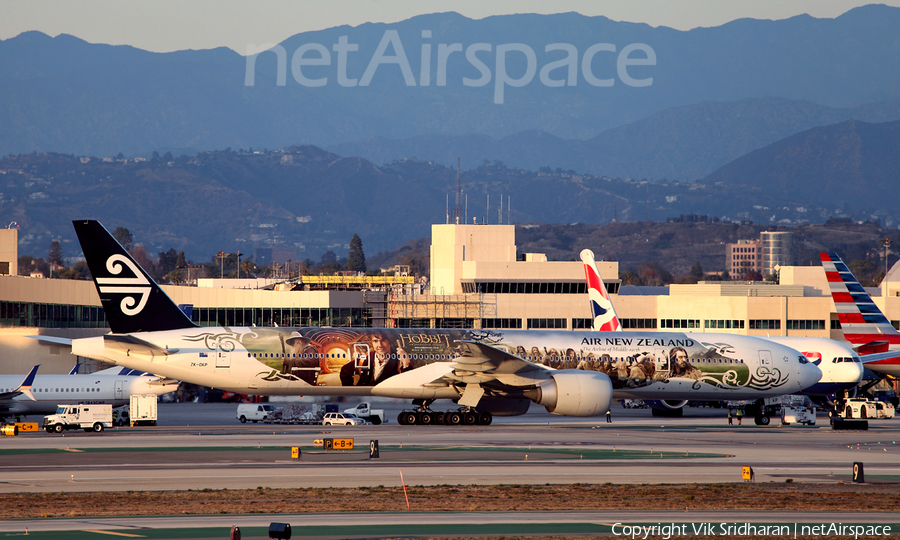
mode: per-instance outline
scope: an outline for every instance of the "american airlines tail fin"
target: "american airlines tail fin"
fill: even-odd
[[[113,333],[119,334],[192,328],[196,326],[99,222],[91,220],[73,221],[74,227],[99,294],[107,320]]]
[[[581,251],[580,255],[583,262],[591,311],[593,318],[592,329],[596,331],[621,331],[622,327],[609,297],[602,279],[596,265],[593,252],[589,248]]]
[[[833,253],[819,253],[832,295],[837,313],[845,338],[855,346],[866,347],[868,351],[860,350],[860,355],[869,352],[883,352],[890,343],[900,343],[900,334],[883,314],[839,256]]]

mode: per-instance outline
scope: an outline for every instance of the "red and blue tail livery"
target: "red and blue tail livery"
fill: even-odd
[[[580,255],[583,262],[591,310],[593,318],[593,331],[622,331],[621,325],[596,265],[593,252],[585,248]]]
[[[862,286],[836,253],[819,253],[832,295],[837,313],[845,338],[854,345],[865,345],[877,342],[900,344],[900,334],[882,313]]]

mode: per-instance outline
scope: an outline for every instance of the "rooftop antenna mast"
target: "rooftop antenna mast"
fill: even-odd
[[[457,184],[455,204],[452,215],[452,222],[458,225],[461,223],[462,214],[461,201],[461,191],[460,168],[460,159],[458,156],[457,161]]]

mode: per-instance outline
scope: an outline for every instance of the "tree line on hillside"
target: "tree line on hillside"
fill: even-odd
[[[209,261],[199,263],[186,259],[184,251],[177,251],[173,248],[159,252],[155,258],[143,243],[134,243],[134,235],[126,228],[118,226],[112,234],[144,270],[158,283],[178,285],[193,282],[200,278],[252,278],[263,277],[281,279],[290,279],[306,275],[335,275],[339,273],[350,273],[360,275],[379,275],[382,271],[368,269],[361,238],[355,233],[351,239],[347,256],[339,258],[335,252],[330,250],[322,254],[319,263],[311,260],[278,262],[265,266],[256,265],[252,257],[239,252],[231,253],[219,252],[213,255]],[[23,255],[18,258],[18,274],[25,276],[38,274],[44,277],[63,279],[86,280],[91,278],[86,262],[82,259],[70,265],[64,256],[61,243],[55,239],[50,245],[46,258]],[[400,258],[400,264],[406,264],[416,276],[426,275],[428,265],[417,249]]]

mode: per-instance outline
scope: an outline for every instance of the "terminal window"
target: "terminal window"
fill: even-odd
[[[707,329],[745,329],[745,320],[705,320],[705,324]]]
[[[749,328],[759,330],[766,330],[781,329],[781,321],[777,319],[760,319],[756,320],[749,320]]]
[[[431,328],[431,319],[427,318],[397,318],[397,328]]]
[[[508,294],[586,294],[586,284],[582,282],[462,282],[463,293]],[[610,293],[615,293],[611,285],[607,287]]]
[[[488,318],[486,319],[481,319],[481,328],[488,329],[522,329],[522,320],[518,318]]]
[[[825,320],[787,320],[787,330],[825,330]]]
[[[624,318],[619,320],[623,329],[657,329],[657,319],[651,319],[629,318]]]
[[[592,329],[592,319],[586,318],[573,318],[571,321],[573,330],[578,329],[588,329],[588,330]]]
[[[566,319],[562,318],[535,318],[533,319],[528,319],[528,329],[566,329]]]
[[[697,329],[701,328],[700,324],[700,320],[690,319],[660,319],[660,328],[691,329],[697,328]]]
[[[435,318],[435,328],[454,328],[469,329],[474,328],[474,319],[468,318]]]

